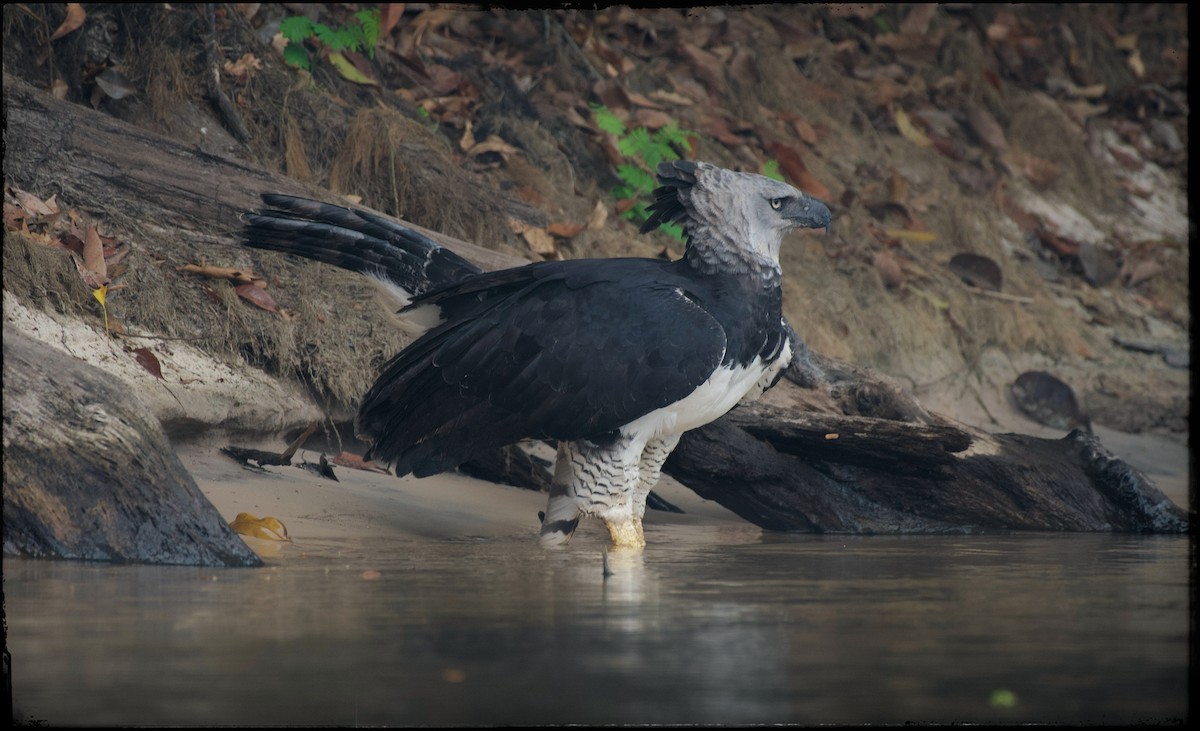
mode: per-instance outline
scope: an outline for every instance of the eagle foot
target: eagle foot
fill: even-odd
[[[621,548],[637,550],[645,549],[646,544],[643,531],[642,522],[639,518],[631,517],[620,521],[613,521],[605,520],[604,522],[609,531],[614,548]]]

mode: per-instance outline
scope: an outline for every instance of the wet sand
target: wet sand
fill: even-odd
[[[433,540],[486,537],[521,537],[536,542],[540,524],[536,513],[545,509],[546,495],[535,491],[492,483],[453,473],[418,479],[334,466],[338,483],[295,466],[302,461],[319,462],[320,453],[299,449],[290,467],[269,467],[262,471],[244,468],[218,451],[229,441],[210,439],[178,444],[179,456],[206,495],[228,521],[246,511],[258,517],[272,516],[283,522],[296,544],[308,539],[428,538]],[[646,527],[651,545],[656,526],[703,525],[722,526],[752,535],[762,531],[712,501],[704,500],[670,478],[664,478],[655,492],[686,512],[647,511]],[[600,549],[607,545],[607,533],[598,521],[584,520],[570,545]],[[239,445],[279,451],[278,442]],[[250,538],[252,548],[262,553],[264,542]]]
[[[281,519],[295,542],[301,546],[305,539],[443,539],[519,537],[535,543],[539,526],[537,512],[545,509],[545,494],[493,483],[453,473],[419,479],[334,466],[339,482],[323,478],[297,466],[301,461],[318,462],[321,453],[301,448],[293,459],[293,467],[268,467],[263,471],[244,468],[218,451],[231,440],[209,439],[177,444],[180,457],[206,495],[229,522],[242,512]],[[1126,434],[1098,427],[1097,432],[1106,447],[1149,475],[1167,496],[1181,506],[1188,505],[1188,448],[1164,437]],[[704,500],[671,478],[665,476],[655,492],[684,511],[684,515],[652,510],[646,513],[647,543],[653,547],[658,526],[707,525],[745,533],[748,539],[763,532],[713,501]],[[571,546],[602,550],[607,544],[607,534],[598,521],[584,520]],[[256,551],[273,553],[279,548],[254,539],[247,540]],[[239,445],[279,451],[280,442],[235,443]],[[1055,439],[1062,434],[1034,426],[1035,435]]]

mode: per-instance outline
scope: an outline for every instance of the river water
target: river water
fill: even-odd
[[[111,565],[4,558],[2,570],[17,717],[62,725],[508,725],[582,723],[785,723],[1024,722],[1103,723],[1172,722],[1187,718],[1190,626],[1189,545],[1186,537],[1073,534],[1023,534],[944,537],[863,537],[769,534],[745,526],[657,526],[645,553],[611,553],[605,578],[601,552],[586,547],[547,552],[526,536],[457,540],[315,541],[290,549],[258,571]]]

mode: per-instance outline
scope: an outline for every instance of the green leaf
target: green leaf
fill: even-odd
[[[687,145],[690,132],[680,129],[674,121],[673,121],[660,128],[656,134],[656,138],[660,139],[665,144],[669,144],[673,143]]]
[[[307,52],[301,44],[290,42],[283,52],[284,62],[294,67],[307,70],[311,70],[311,63]]]
[[[627,197],[634,197],[646,193],[653,189],[655,181],[654,177],[639,166],[628,164],[622,164],[617,166],[618,176],[632,189],[633,194]]]
[[[373,58],[376,44],[377,45],[381,28],[381,12],[379,8],[371,10],[366,10],[360,11],[354,15],[362,27],[363,41],[369,57]]]
[[[649,213],[644,203],[637,203],[625,212],[622,217],[639,223],[646,220],[649,216]]]
[[[337,32],[328,26],[320,23],[314,23],[312,26],[312,34],[324,45],[334,50],[340,50],[342,47],[337,36]]]
[[[328,59],[343,77],[352,82],[364,85],[379,86],[378,82],[372,78],[366,75],[355,66],[339,51],[333,51],[328,55]]]
[[[769,160],[763,165],[762,174],[765,176],[782,182],[786,182],[781,172],[779,162],[775,160]]]
[[[590,106],[598,128],[605,132],[613,134],[619,137],[625,134],[625,126],[623,122],[605,106],[597,104],[591,104]]]
[[[299,43],[313,35],[313,27],[311,22],[306,16],[293,16],[283,20],[280,25],[280,32],[285,38],[291,42]]]
[[[669,223],[660,225],[660,229],[683,243],[687,240],[682,226],[676,223]]]
[[[646,151],[652,149],[653,145],[649,132],[643,127],[639,127],[629,131],[627,135],[621,138],[618,142],[618,148],[622,154],[628,157],[642,158]]]

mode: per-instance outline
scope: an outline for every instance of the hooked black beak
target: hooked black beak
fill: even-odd
[[[814,198],[806,198],[795,202],[795,210],[788,216],[796,222],[797,227],[814,229],[823,228],[829,233],[831,226],[832,215],[826,204]]]

